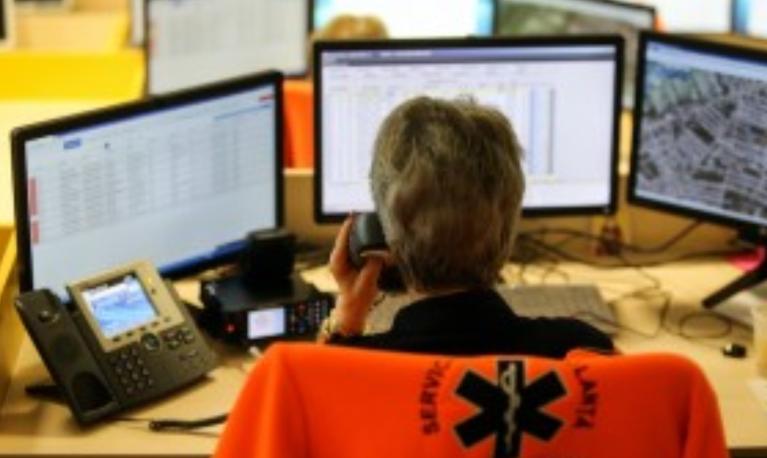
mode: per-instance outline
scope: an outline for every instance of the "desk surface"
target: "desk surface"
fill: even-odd
[[[24,344],[9,394],[0,416],[0,456],[116,455],[121,456],[207,456],[214,448],[220,427],[212,427],[192,434],[150,433],[144,423],[112,422],[84,431],[79,430],[65,406],[35,400],[24,395],[23,386],[46,377],[44,368],[28,339]],[[724,358],[718,349],[726,342],[735,341],[746,344],[751,349],[750,331],[736,327],[724,339],[688,340],[663,330],[657,337],[649,338],[621,330],[616,339],[617,345],[626,353],[661,351],[677,353],[690,357],[703,368],[718,395],[729,447],[739,456],[750,456],[759,451],[767,451],[767,415],[748,386],[748,382],[756,377],[754,362],[751,357],[741,360]],[[134,418],[198,418],[224,412],[231,406],[253,360],[249,355],[224,350],[223,365],[211,373],[209,379],[168,399],[125,415]],[[673,305],[666,320],[672,330],[682,316],[696,310],[702,297],[740,273],[722,260],[703,260],[651,268],[646,271],[661,279],[664,288],[673,294]],[[563,264],[553,276],[550,270],[527,267],[526,277],[532,284],[545,276],[551,281],[596,282],[607,300],[613,299],[649,281],[632,269],[599,270],[571,264]],[[653,334],[658,325],[659,306],[636,300],[627,300],[616,303],[616,311],[620,322],[646,334]],[[306,279],[325,289],[333,289],[333,282],[327,270],[320,268],[305,273]],[[689,334],[714,333],[721,324],[710,320],[693,320],[685,329]],[[198,290],[192,282],[184,282],[179,289],[184,297],[195,298]],[[519,269],[511,265],[502,272],[507,280],[518,278]]]

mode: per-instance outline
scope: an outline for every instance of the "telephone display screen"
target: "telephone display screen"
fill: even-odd
[[[110,338],[153,320],[158,314],[150,299],[138,279],[135,275],[127,275],[98,286],[83,291],[83,296],[102,333],[106,338]]]
[[[255,339],[278,336],[285,334],[285,309],[281,307],[262,310],[253,311],[248,314],[248,330],[247,334],[249,339]]]

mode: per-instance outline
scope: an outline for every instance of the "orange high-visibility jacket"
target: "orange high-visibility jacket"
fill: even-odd
[[[231,413],[216,452],[216,457],[278,458],[417,457],[665,458],[723,458],[727,456],[716,398],[700,369],[680,356],[656,354],[621,356],[603,356],[581,351],[572,352],[563,360],[521,356],[454,357],[374,351],[313,344],[279,344],[272,346],[252,372]]]

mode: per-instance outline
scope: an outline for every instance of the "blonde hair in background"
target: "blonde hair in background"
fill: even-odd
[[[335,17],[323,27],[312,34],[311,41],[330,40],[380,39],[388,39],[388,33],[385,24],[377,17],[368,15],[358,16],[347,14],[343,14]]]
[[[349,14],[344,14],[335,17],[322,28],[314,31],[309,40],[307,52],[307,75],[313,74],[313,62],[312,55],[313,49],[313,44],[318,41],[365,40],[383,40],[388,39],[388,32],[384,22],[377,17],[369,15],[357,16]]]

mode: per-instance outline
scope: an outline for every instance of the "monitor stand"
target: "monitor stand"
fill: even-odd
[[[739,292],[752,288],[767,280],[767,256],[766,254],[756,267],[707,297],[703,301],[703,306],[708,309],[714,308],[719,304],[725,301]],[[767,243],[761,242],[760,246],[767,251]]]

